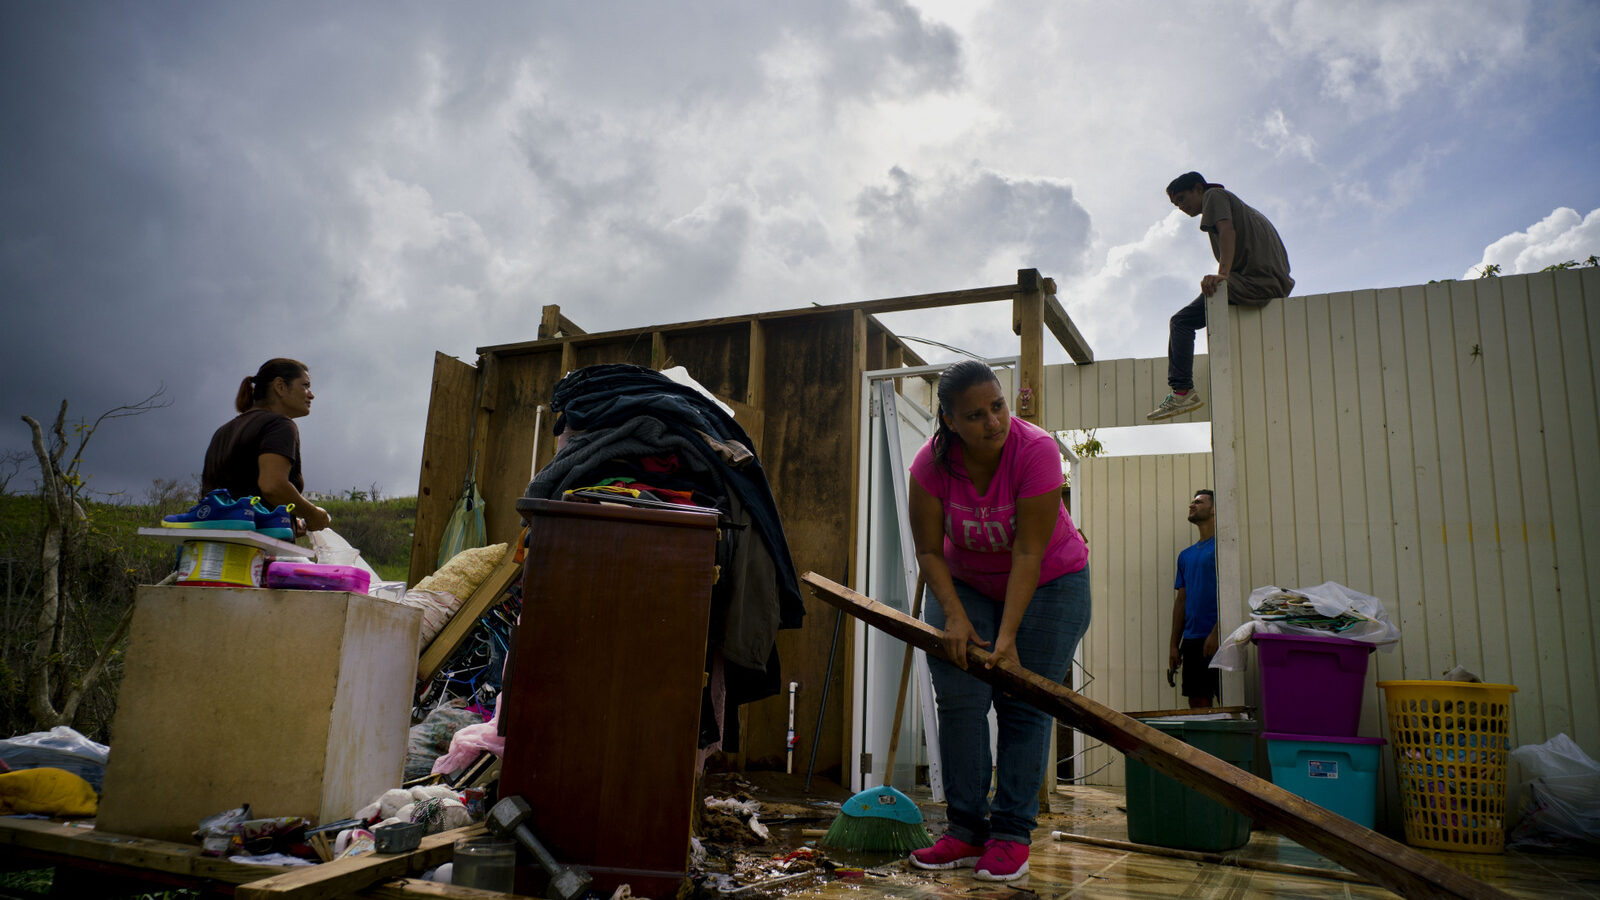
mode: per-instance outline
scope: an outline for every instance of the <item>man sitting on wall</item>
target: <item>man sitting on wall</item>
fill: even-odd
[[[1198,409],[1204,404],[1193,383],[1193,353],[1195,332],[1206,325],[1206,299],[1222,284],[1227,283],[1229,305],[1263,306],[1274,297],[1288,297],[1294,285],[1286,250],[1275,228],[1267,218],[1218,184],[1207,183],[1201,174],[1191,171],[1173,180],[1166,189],[1171,202],[1190,217],[1200,216],[1200,229],[1207,232],[1218,267],[1217,274],[1202,277],[1202,294],[1170,318],[1168,382],[1172,392],[1146,417],[1151,421],[1160,421]]]

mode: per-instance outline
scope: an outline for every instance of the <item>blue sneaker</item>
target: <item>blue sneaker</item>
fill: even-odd
[[[206,495],[197,505],[187,512],[165,516],[161,525],[170,528],[218,529],[225,530],[252,530],[256,529],[255,514],[248,500],[233,500],[226,490],[215,490]]]
[[[274,509],[269,509],[259,501],[260,497],[251,497],[251,505],[254,517],[254,529],[264,535],[286,541],[292,541],[294,536],[292,512],[294,504],[281,505]]]

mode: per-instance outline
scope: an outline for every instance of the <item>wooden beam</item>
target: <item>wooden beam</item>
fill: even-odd
[[[745,404],[757,410],[763,410],[765,406],[766,390],[765,374],[766,364],[766,348],[765,327],[760,320],[752,319],[749,325],[748,353]]]
[[[127,868],[127,874],[152,873],[240,884],[289,869],[238,863],[222,858],[203,855],[199,846],[117,834],[55,821],[8,817],[0,817],[0,847],[49,860],[45,865],[77,866],[80,862]]]
[[[1020,357],[1018,395],[1014,413],[1037,426],[1043,422],[1043,285],[1037,269],[1018,270],[1018,290],[1013,299],[1013,329],[1020,337]]]
[[[1089,699],[1060,684],[1005,661],[989,669],[990,654],[977,646],[967,647],[966,671],[978,678],[1010,692],[1060,720],[1307,847],[1408,898],[1474,898],[1478,900],[1509,900],[1509,895],[1417,851],[1351,821],[1140,722]],[[948,660],[939,630],[810,571],[801,577],[818,598],[934,656]]]
[[[584,345],[607,343],[625,340],[633,336],[651,331],[674,332],[716,328],[756,321],[768,321],[841,312],[860,311],[867,314],[896,312],[1010,300],[1017,291],[1017,285],[999,285],[987,287],[920,295],[833,304],[818,304],[794,309],[716,318],[642,328],[620,330],[560,338],[569,341],[577,341]],[[509,356],[546,349],[553,337],[536,340],[480,347],[477,352]]]
[[[484,825],[476,824],[423,837],[418,850],[401,854],[371,854],[328,862],[315,866],[295,868],[280,874],[239,886],[235,894],[237,900],[330,900],[363,890],[386,880],[420,873],[452,859],[455,840],[486,834]]]
[[[1076,363],[1080,365],[1094,363],[1094,357],[1090,347],[1057,299],[1054,280],[1047,277],[1044,281],[1044,324]]]
[[[659,330],[651,333],[651,359],[650,368],[659,371],[668,368],[670,363],[665,344],[665,337]]]
[[[564,339],[561,345],[561,357],[559,378],[577,368],[576,349],[571,339]]]
[[[925,360],[901,338],[874,316],[869,316],[869,320],[875,325],[882,330],[892,345],[891,356],[898,354],[900,361],[897,365],[912,367],[928,365]]]
[[[431,680],[474,628],[482,615],[497,602],[520,572],[521,566],[515,559],[515,545],[508,545],[505,555],[497,566],[462,604],[446,625],[426,647],[419,658],[417,674],[419,679],[425,682]]]
[[[543,305],[540,325],[537,330],[538,339],[543,340],[555,338],[560,335],[559,321],[561,316],[559,305]]]
[[[582,335],[586,333],[583,329],[574,324],[571,320],[561,314],[559,305],[544,305],[542,309],[541,321],[536,334],[541,341],[566,336]]]

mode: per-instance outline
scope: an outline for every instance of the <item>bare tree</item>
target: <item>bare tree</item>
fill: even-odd
[[[143,400],[106,411],[91,424],[80,420],[72,428],[77,443],[68,457],[72,442],[67,435],[67,400],[63,400],[54,423],[47,434],[38,421],[27,415],[21,416],[32,432],[32,446],[40,468],[40,493],[47,517],[40,554],[42,580],[40,601],[33,634],[33,645],[25,674],[29,713],[41,729],[72,723],[84,696],[103,672],[115,648],[125,635],[132,618],[131,604],[86,668],[76,671],[64,635],[81,599],[73,595],[64,563],[76,548],[85,518],[80,498],[88,485],[80,473],[84,450],[100,426],[110,419],[139,415],[172,405],[163,385]]]
[[[16,450],[6,450],[0,453],[0,495],[6,494],[10,483],[14,477],[20,473],[23,466],[29,459],[29,455],[26,451]]]

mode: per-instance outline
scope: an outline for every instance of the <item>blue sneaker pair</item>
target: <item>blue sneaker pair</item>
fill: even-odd
[[[162,527],[231,530],[253,530],[271,537],[286,540],[293,540],[292,503],[270,510],[259,502],[258,496],[234,500],[226,490],[219,489],[209,493],[188,512],[164,516]]]
[[[291,542],[294,538],[292,511],[295,504],[286,504],[270,510],[259,502],[259,497],[251,497],[251,504],[254,515],[254,527],[256,531],[267,536]]]

